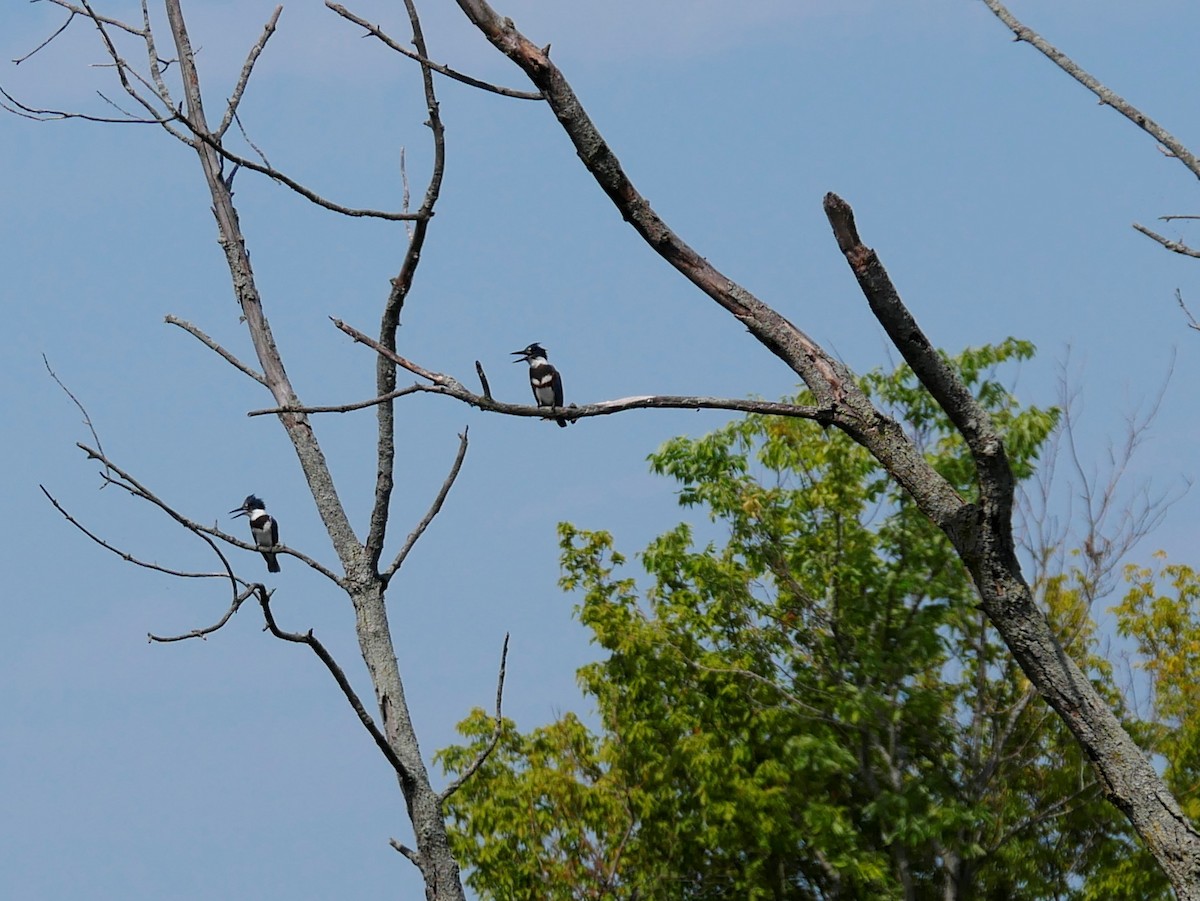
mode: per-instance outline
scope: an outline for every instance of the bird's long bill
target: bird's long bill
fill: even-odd
[[[516,363],[523,362],[525,357],[526,351],[521,350],[519,351],[509,352],[520,357],[510,362]]]
[[[233,509],[228,513],[233,514],[232,518],[239,518],[237,517],[248,515],[248,511],[241,507]]]

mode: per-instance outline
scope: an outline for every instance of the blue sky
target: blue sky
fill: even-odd
[[[419,897],[415,871],[386,844],[407,837],[402,801],[388,770],[313,657],[269,638],[250,606],[210,640],[150,646],[144,636],[205,626],[224,612],[224,590],[174,581],[130,567],[73,531],[39,493],[42,482],[84,522],[135,554],[180,568],[212,568],[199,543],[100,481],[74,443],[90,439],[77,411],[44,371],[42,353],[86,405],[109,455],[180,509],[205,522],[220,520],[251,491],[265,497],[288,544],[336,565],[287,441],[273,420],[243,415],[268,403],[265,393],[162,317],[189,319],[247,360],[253,357],[227,279],[195,154],[148,127],[37,123],[0,115],[0,237],[3,383],[6,627],[0,635],[0,797],[0,867],[9,896],[22,898]],[[1176,355],[1163,410],[1131,475],[1169,489],[1192,475],[1199,346],[1173,301],[1178,288],[1200,313],[1193,262],[1164,252],[1128,225],[1195,211],[1191,175],[1006,30],[975,0],[789,0],[521,2],[496,5],[555,58],[642,192],[693,247],[861,371],[894,359],[830,236],[820,199],[830,189],[844,196],[932,341],[950,350],[1018,335],[1041,349],[1019,374],[1018,393],[1030,403],[1054,403],[1058,366],[1068,355],[1081,398],[1083,455],[1100,466],[1130,412],[1151,399]],[[524,402],[528,383],[507,352],[539,340],[562,370],[569,400],[581,402],[655,392],[777,397],[795,390],[793,374],[640,244],[592,183],[547,109],[438,80],[448,145],[447,181],[399,339],[402,354],[473,384],[473,360],[483,361],[497,396]],[[630,554],[680,519],[672,484],[647,474],[645,456],[673,434],[703,434],[728,418],[718,413],[636,411],[560,429],[540,421],[484,415],[441,397],[413,397],[399,406],[402,470],[391,533],[401,540],[440,486],[465,424],[473,441],[463,473],[446,507],[393,584],[391,614],[408,695],[427,756],[455,739],[454,723],[492,698],[501,637],[512,632],[505,711],[527,729],[569,709],[584,710],[573,672],[595,654],[558,586],[555,523],[610,529]],[[419,191],[430,151],[416,68],[309,0],[287,6],[241,111],[250,134],[279,168],[346,205],[398,207],[400,147]],[[406,241],[400,225],[335,218],[251,173],[238,175],[236,198],[268,315],[301,399],[313,404],[365,399],[373,394],[373,359],[328,324],[334,315],[370,332]],[[1194,148],[1200,145],[1191,72],[1200,12],[1193,3],[1015,2],[1015,13]],[[63,40],[22,65],[0,67],[0,85],[34,106],[102,110],[94,91],[115,92],[90,29],[78,22]],[[208,0],[187,10],[212,115],[273,4]],[[284,628],[316,630],[368,696],[347,600],[285,557],[274,606]],[[371,496],[373,416],[361,413],[321,418],[319,436],[361,535]],[[445,0],[424,7],[431,54],[448,65],[519,88],[526,85]],[[47,4],[0,7],[0,59],[24,55],[62,20]],[[1199,498],[1187,495],[1148,544],[1194,564]],[[350,7],[404,39],[400,4],[363,0]],[[1160,228],[1200,246],[1185,222]],[[101,8],[133,17],[137,6],[124,0]]]

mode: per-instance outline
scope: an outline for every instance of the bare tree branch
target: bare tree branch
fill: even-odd
[[[267,381],[264,376],[239,360],[200,329],[191,323],[169,314],[164,320],[166,323],[174,325],[191,334],[241,372],[263,385],[269,387]]]
[[[253,417],[267,415],[276,415],[282,413],[302,413],[306,414],[327,413],[343,413],[363,409],[420,391],[424,386],[413,386],[397,390],[384,397],[340,405],[315,406],[275,407],[249,411],[246,416]]]
[[[426,514],[414,529],[408,536],[403,546],[391,564],[382,575],[385,580],[390,580],[400,568],[416,543],[440,511],[461,469],[468,447],[468,428],[464,426],[464,431],[460,435],[460,444],[450,471]]]
[[[164,120],[158,117],[146,119],[142,118],[133,118],[127,115],[119,118],[98,116],[76,112],[29,106],[18,100],[4,88],[0,87],[0,95],[5,99],[0,102],[0,107],[11,113],[31,120],[44,122],[76,119],[84,121],[107,124],[162,125]]]
[[[251,584],[234,598],[231,605],[220,619],[211,626],[192,630],[186,633],[170,636],[159,636],[152,633],[146,633],[149,643],[170,643],[197,638],[205,641],[208,635],[217,631],[227,624],[238,610],[244,601],[254,594],[256,586]]]
[[[476,360],[475,365],[476,372],[481,384],[481,389],[484,397],[490,400],[492,396],[489,383],[480,361]]]
[[[1178,304],[1185,314],[1188,320],[1189,327],[1200,332],[1200,324],[1191,312],[1183,300],[1181,291],[1177,288],[1175,294]]]
[[[67,395],[83,416],[84,421],[90,432],[98,450],[103,453],[102,445],[96,430],[86,409],[76,396],[72,393],[60,379],[51,367],[45,354],[41,354],[46,369],[52,378]]]
[[[502,702],[506,670],[506,662],[510,635],[506,633],[504,639],[497,683],[493,733],[488,743],[475,758],[439,795],[439,804],[443,804],[471,778],[486,761],[497,745],[503,733]]]
[[[357,716],[388,762],[402,780],[412,779],[413,775],[397,756],[384,735],[378,728],[351,685],[344,672],[321,642],[316,639],[312,629],[303,634],[286,632],[278,627],[269,604],[270,596],[263,584],[253,586],[257,594],[267,627],[273,636],[285,641],[307,645],[326,667]]]
[[[283,9],[282,5],[277,5],[274,10],[258,40],[249,53],[241,71],[233,92],[228,102],[225,114],[214,135],[219,140],[226,132],[232,123],[236,114],[256,62],[263,51],[268,41],[275,31],[277,23]]]
[[[12,59],[13,65],[19,65],[27,60],[46,47],[56,38],[66,30],[73,20],[76,14],[71,10],[66,21],[48,37],[35,47],[34,49],[23,55]]]
[[[116,474],[115,478],[107,474],[101,475],[106,484],[113,484],[135,497],[145,500],[157,507],[184,528],[196,534],[212,547],[226,565],[232,578],[232,570],[224,556],[210,538],[214,538],[244,550],[259,552],[259,546],[240,539],[213,526],[207,526],[184,515],[169,505],[130,474],[113,463],[111,459],[100,452],[81,443],[76,444],[92,459],[103,464],[106,470]],[[273,552],[289,555],[303,562],[341,587],[345,587],[345,580],[311,557],[285,545],[279,544],[272,548]]]
[[[419,869],[423,869],[423,865],[422,858],[420,854],[392,837],[389,841],[390,846],[416,866]]]
[[[1138,223],[1133,223],[1132,226],[1135,230],[1149,237],[1167,249],[1176,253],[1194,258],[1200,258],[1200,252],[1180,242],[1173,241]]]
[[[95,543],[118,556],[123,560],[143,568],[180,578],[228,578],[229,572],[210,572],[206,573],[176,570],[142,560],[106,541],[80,523],[43,485],[39,484],[39,488],[54,507],[67,521]]]
[[[429,56],[420,19],[413,0],[403,0],[409,19],[413,43],[419,56],[423,91],[428,118],[425,123],[431,130],[433,149],[433,163],[424,196],[409,237],[409,243],[384,305],[379,327],[379,343],[390,350],[396,350],[396,334],[404,304],[411,289],[427,236],[429,222],[440,195],[445,165],[445,136],[433,80],[433,71],[427,61]],[[391,495],[394,489],[396,458],[396,428],[394,402],[388,401],[377,405],[376,484],[365,549],[370,565],[377,571],[386,540]],[[393,360],[380,356],[376,360],[376,396],[383,397],[396,390],[396,366]]]
[[[514,404],[497,401],[488,393],[480,395],[469,391],[457,378],[430,370],[389,350],[360,331],[338,319],[332,319],[334,325],[359,343],[364,344],[403,368],[429,381],[431,385],[415,384],[403,393],[420,392],[446,395],[485,411],[518,416],[548,419],[562,418],[576,420],[594,416],[609,415],[632,409],[664,408],[697,409],[718,409],[810,419],[828,426],[834,419],[834,408],[830,406],[805,405],[755,400],[693,396],[646,395],[582,405],[572,405],[562,408]],[[379,402],[376,398],[353,406],[364,406]],[[276,411],[255,411],[261,413]]]
[[[1176,138],[1134,106],[1101,83],[1094,77],[1034,31],[1023,24],[998,0],[983,0],[984,4],[1015,34],[1015,40],[1029,43],[1071,77],[1097,96],[1101,103],[1111,107],[1154,138],[1168,149],[1171,155],[1176,158],[1200,179],[1200,161]]]
[[[393,212],[378,209],[349,207],[328,199],[289,176],[276,167],[255,162],[247,157],[230,151],[217,137],[199,129],[193,129],[196,139],[207,145],[221,157],[241,167],[264,175],[288,188],[318,206],[351,218],[370,218],[388,221],[415,221],[433,214],[420,211],[415,213]],[[184,118],[185,124],[191,124]]]
[[[347,9],[343,5],[326,0],[325,5],[334,12],[365,29],[372,35],[391,49],[409,58],[438,73],[457,81],[482,90],[517,99],[538,100],[544,99],[540,92],[526,92],[495,85],[456,71],[447,66],[435,62],[405,47],[386,34],[380,27],[365,20]]]

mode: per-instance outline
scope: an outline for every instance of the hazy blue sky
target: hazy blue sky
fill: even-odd
[[[274,420],[244,416],[270,398],[163,317],[175,313],[250,360],[195,155],[151,127],[37,123],[0,114],[3,412],[5,627],[0,635],[0,885],[7,897],[44,899],[420,897],[415,871],[386,842],[408,836],[402,800],[386,766],[311,653],[266,637],[251,606],[209,640],[150,646],[144,636],[206,626],[225,610],[225,589],[170,580],[126,565],[73,531],[38,492],[43,482],[88,525],[137,555],[182,568],[212,569],[202,547],[144,505],[106,489],[73,443],[89,439],[78,413],[42,368],[42,353],[87,406],[110,456],[183,511],[207,523],[256,491],[279,518],[284,542],[336,566],[287,441]],[[861,371],[894,359],[833,242],[820,205],[825,191],[842,193],[932,341],[950,350],[1018,335],[1041,348],[1017,383],[1027,402],[1054,403],[1058,365],[1067,357],[1082,397],[1084,461],[1102,464],[1128,413],[1152,397],[1179,349],[1162,414],[1132,474],[1167,489],[1194,472],[1199,341],[1174,304],[1177,287],[1200,313],[1194,263],[1167,253],[1128,227],[1167,214],[1198,213],[1191,175],[1008,31],[976,0],[655,0],[497,1],[499,10],[552,52],[634,180],[668,222],[703,254]],[[547,108],[438,80],[448,145],[447,182],[399,339],[406,355],[474,385],[473,360],[483,360],[498,397],[526,401],[525,367],[510,366],[508,352],[537,340],[549,348],[574,402],[659,392],[777,397],[796,390],[792,373],[639,243],[586,174]],[[728,418],[715,413],[637,411],[560,429],[541,421],[485,415],[441,397],[412,397],[399,405],[402,472],[392,532],[398,542],[425,511],[468,424],[472,446],[455,492],[393,586],[391,613],[408,694],[427,757],[455,739],[454,723],[491,698],[503,632],[512,631],[506,712],[528,729],[568,709],[584,710],[573,672],[594,653],[557,581],[556,522],[611,529],[628,554],[680,519],[671,483],[647,475],[645,456],[673,434],[702,434]],[[275,165],[346,205],[398,208],[400,148],[421,191],[430,155],[416,68],[311,0],[288,4],[242,109],[244,124]],[[331,327],[331,314],[371,332],[406,239],[400,225],[336,218],[252,173],[238,175],[236,197],[268,315],[301,399],[317,405],[371,397],[374,359]],[[1013,11],[1184,140],[1200,147],[1193,77],[1200,8],[1183,0],[1016,2]],[[95,90],[118,94],[91,27],[79,21],[58,43],[22,65],[0,68],[0,84],[33,106],[105,110]],[[211,113],[220,106],[273,3],[207,0],[188,7]],[[369,697],[346,599],[285,557],[274,606],[284,628],[317,630]],[[323,417],[318,432],[361,535],[372,492],[372,414]],[[430,53],[461,70],[521,88],[521,74],[483,42],[449,0],[425,0]],[[63,20],[47,3],[0,5],[0,59],[26,54]],[[1150,543],[1194,564],[1200,497],[1188,495]],[[350,6],[406,41],[401,3],[359,0]],[[134,18],[137,4],[114,0],[97,8]],[[1170,222],[1164,232],[1200,243],[1198,231]],[[261,560],[238,553],[245,574],[260,572]]]

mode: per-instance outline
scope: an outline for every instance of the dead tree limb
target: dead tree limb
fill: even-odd
[[[1061,717],[1096,768],[1107,796],[1130,819],[1182,898],[1200,900],[1200,838],[1162,780],[1101,697],[1055,639],[1019,569],[1012,530],[1013,482],[1002,440],[969,391],[936,360],[929,341],[920,333],[875,254],[859,240],[848,203],[828,194],[825,205],[834,235],[873,311],[923,383],[963,434],[976,464],[979,499],[971,504],[931,469],[897,423],[880,413],[858,389],[848,370],[791,323],[720,272],[682,240],[660,218],[633,185],[560,70],[546,54],[484,0],[457,0],[460,9],[494,46],[522,69],[543,95],[583,163],[626,220],[653,249],[741,323],[766,347],[800,376],[820,402],[833,405],[833,423],[869,451],[951,541],[979,590],[982,606],[1031,682]]]

